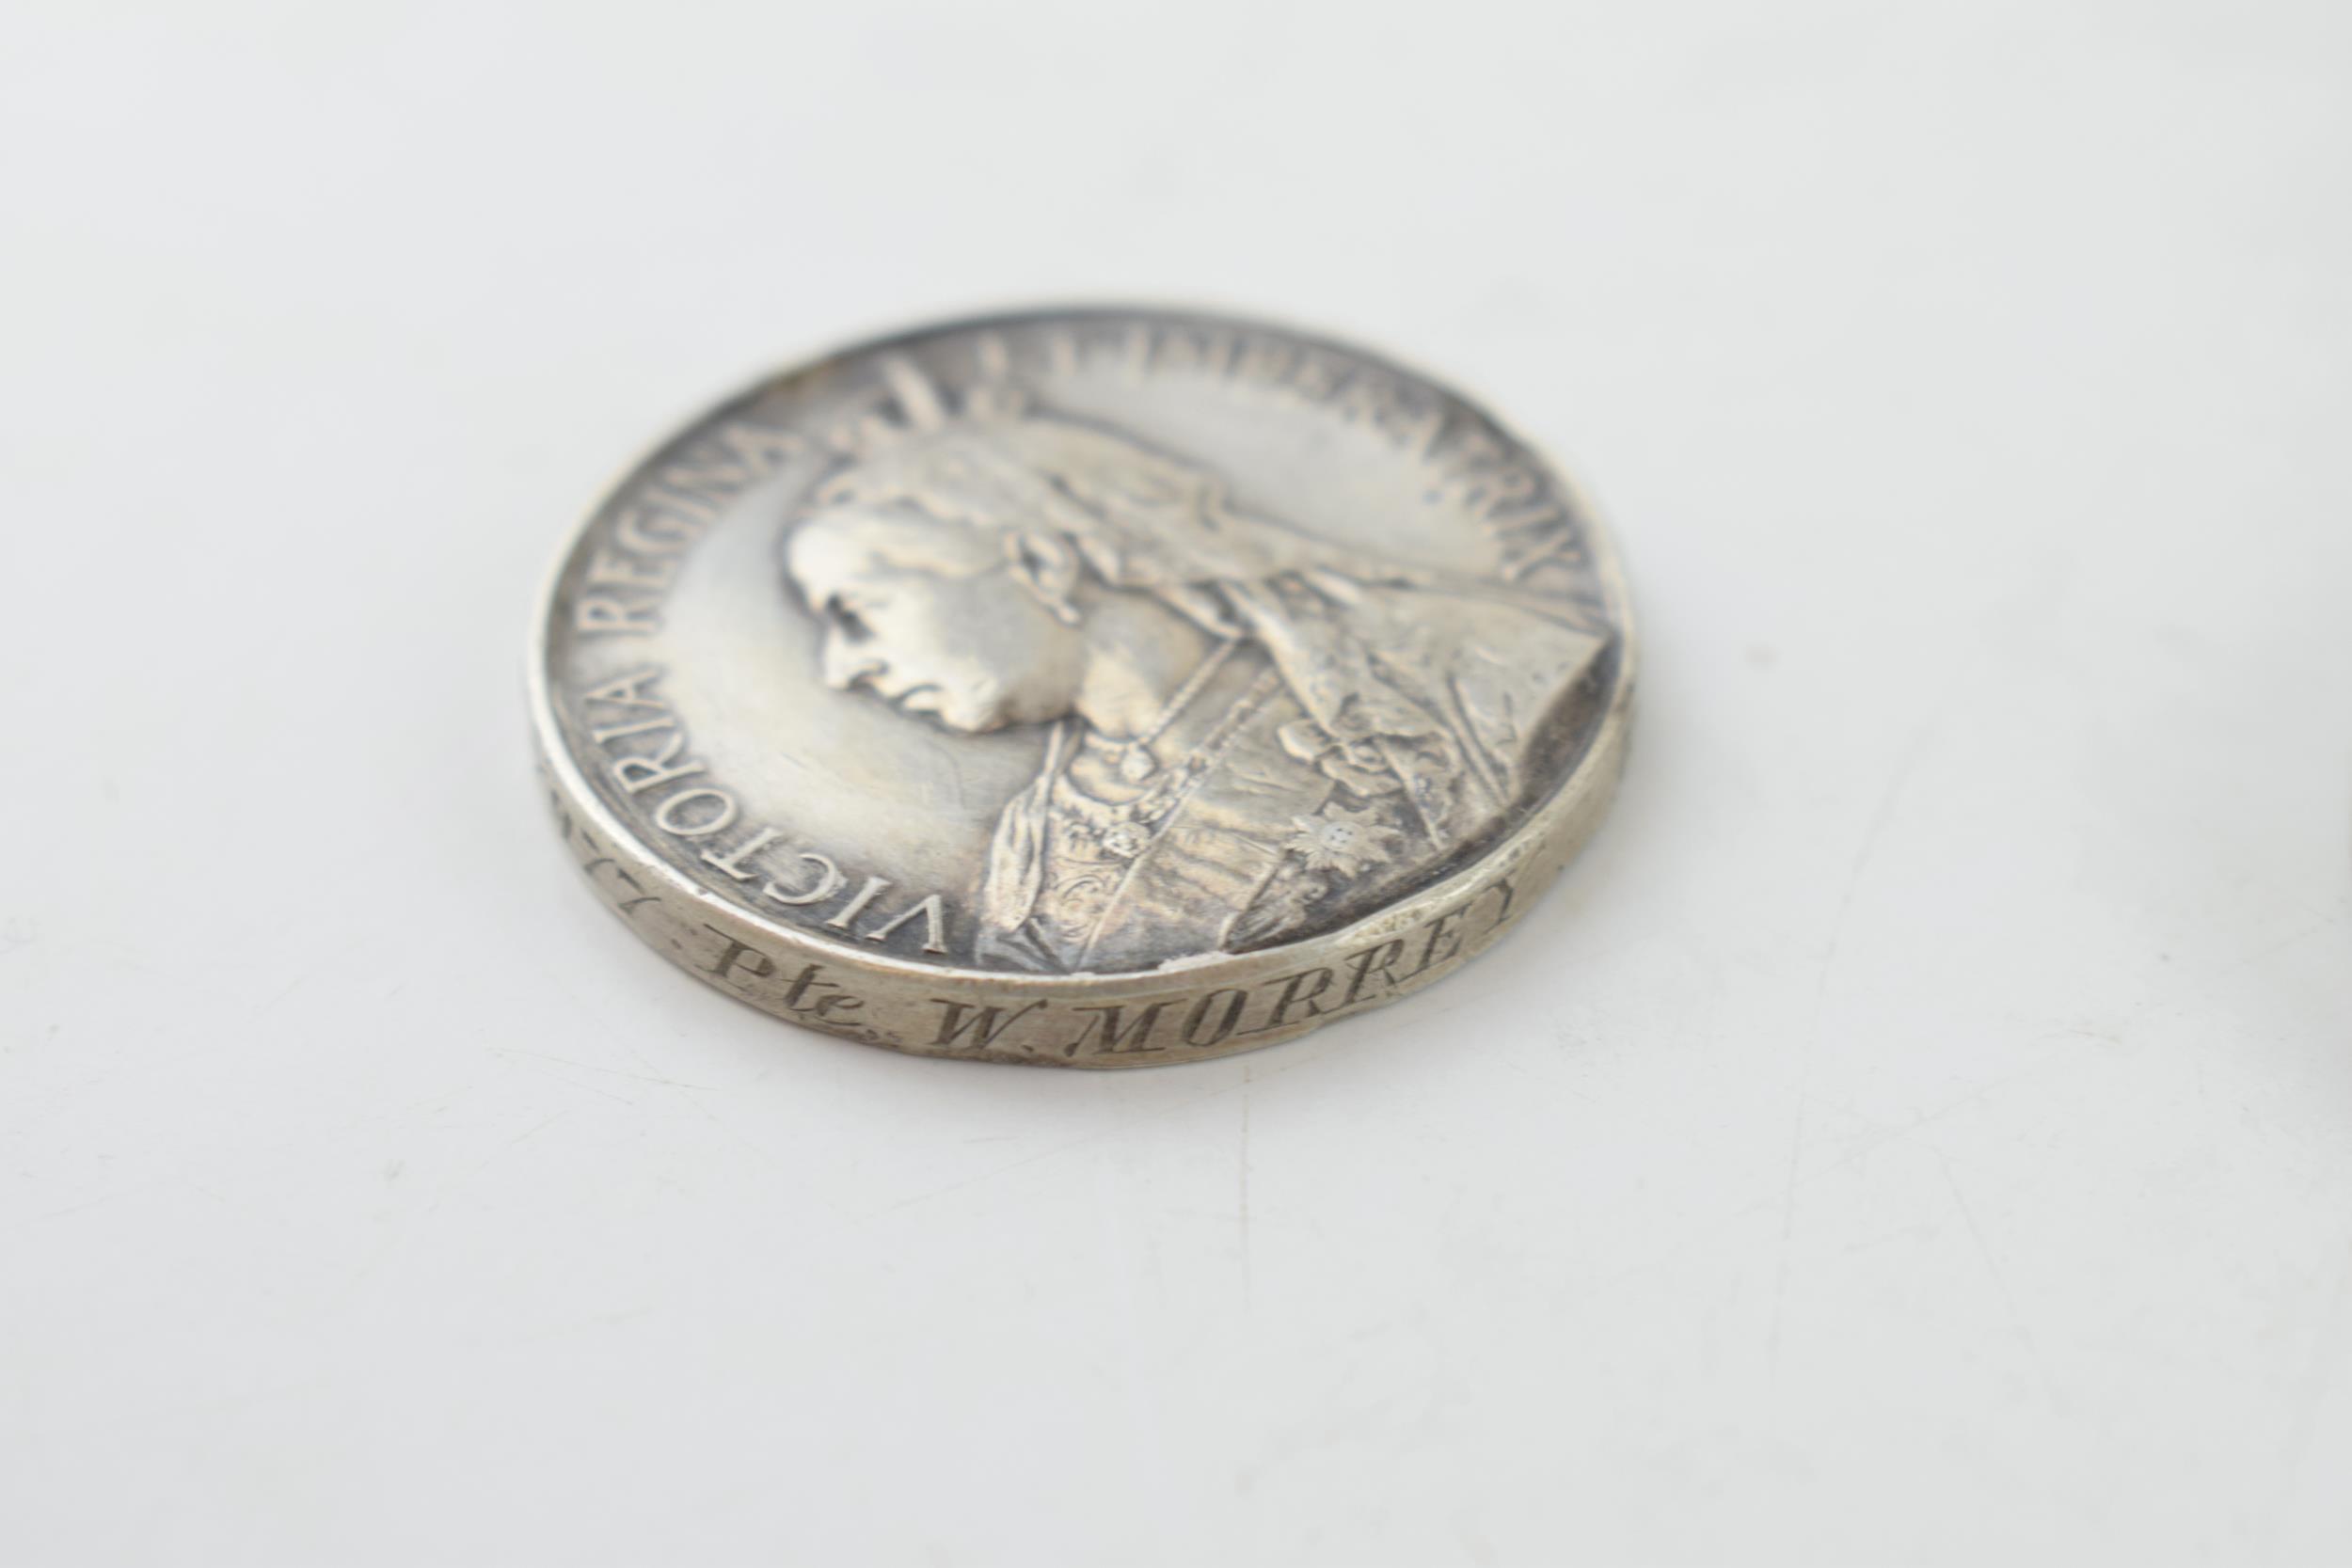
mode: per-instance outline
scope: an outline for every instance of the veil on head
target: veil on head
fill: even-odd
[[[1502,616],[1527,617],[1530,607],[1507,592],[1344,548],[1234,508],[1215,474],[1126,437],[1066,419],[1025,411],[1000,389],[984,388],[953,416],[910,361],[894,356],[882,368],[908,422],[902,427],[870,420],[847,438],[857,455],[818,489],[815,507],[904,505],[942,523],[1003,533],[1036,564],[1041,580],[1074,585],[1087,571],[1113,589],[1151,593],[1221,639],[1246,639],[1263,648],[1308,717],[1282,728],[1281,745],[1361,796],[1405,793],[1414,816],[1439,848],[1507,806],[1516,793],[1465,704],[1457,673],[1465,638]]]

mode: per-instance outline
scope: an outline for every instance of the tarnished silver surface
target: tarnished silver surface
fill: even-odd
[[[1414,990],[1494,942],[1591,832],[1614,787],[1629,713],[1632,652],[1623,587],[1607,543],[1573,488],[1481,411],[1423,378],[1356,350],[1251,323],[1162,311],[1072,309],[952,323],[845,351],[756,387],[707,415],[633,470],[589,520],[555,575],[532,666],[533,718],[562,830],[595,888],[660,951],[716,987],[803,1025],[915,1053],[1101,1068],[1199,1059],[1272,1043]]]

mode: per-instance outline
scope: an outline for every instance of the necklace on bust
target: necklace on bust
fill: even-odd
[[[1218,643],[1169,698],[1153,721],[1136,735],[1111,746],[1110,758],[1120,776],[1129,784],[1141,784],[1158,770],[1160,763],[1151,748],[1198,695],[1239,644],[1240,640],[1228,638]]]

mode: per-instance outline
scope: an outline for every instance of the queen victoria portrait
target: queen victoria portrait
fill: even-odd
[[[820,624],[822,678],[956,735],[1039,725],[1044,752],[1035,779],[1004,802],[973,895],[981,961],[1049,974],[1145,969],[1171,954],[1250,950],[1370,912],[1505,822],[1540,777],[1546,726],[1607,643],[1565,607],[1505,585],[1391,561],[1248,510],[1205,467],[1110,428],[977,394],[953,415],[903,359],[888,370],[907,421],[858,449],[788,520],[782,560],[790,589]]]

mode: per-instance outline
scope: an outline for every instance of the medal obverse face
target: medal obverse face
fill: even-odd
[[[1590,833],[1615,783],[1630,708],[1630,626],[1613,554],[1582,501],[1537,455],[1457,395],[1362,352],[1251,323],[1158,311],[1073,309],[947,324],[838,354],[765,383],[711,411],[633,470],[588,521],[555,575],[532,663],[533,717],[562,832],[595,889],[660,953],[752,1005],[818,1030],[916,1053],[1096,1068],[1192,1060],[1273,1043],[1418,990],[1495,941]]]

